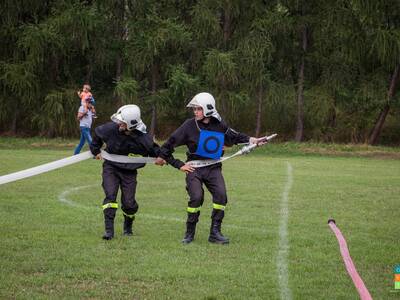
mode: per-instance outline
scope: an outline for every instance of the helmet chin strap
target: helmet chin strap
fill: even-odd
[[[204,116],[200,119],[197,119],[196,117],[196,121],[201,122],[203,122],[205,120],[209,120],[210,118],[211,117],[207,117],[203,115]],[[208,123],[207,121],[206,123]]]
[[[138,128],[133,128],[130,130],[127,128],[123,128],[119,127],[118,130],[119,128],[119,132],[124,133],[126,135],[131,135],[135,129],[136,129]]]

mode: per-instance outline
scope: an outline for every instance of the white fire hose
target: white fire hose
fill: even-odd
[[[41,165],[31,168],[6,175],[0,177],[0,185],[37,175],[47,172],[73,164],[89,159],[94,157],[90,151],[87,151],[82,153],[52,162]],[[204,167],[219,163],[239,155],[247,154],[259,146],[256,144],[248,144],[242,148],[242,149],[230,156],[221,158],[217,160],[197,160],[186,162],[195,168]],[[153,157],[133,157],[121,155],[110,154],[103,150],[101,150],[101,154],[104,159],[107,160],[120,163],[154,163],[157,159]],[[267,142],[277,136],[277,133],[264,138]]]
[[[94,157],[90,150],[82,153],[75,155],[62,159],[48,163],[24,170],[6,175],[0,177],[0,185],[30,177],[54,170],[60,168],[83,161]],[[149,157],[131,157],[127,156],[110,154],[102,150],[101,154],[104,159],[116,162],[123,163],[154,163],[155,158]]]

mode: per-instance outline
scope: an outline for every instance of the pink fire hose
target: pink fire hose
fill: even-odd
[[[336,225],[335,220],[329,218],[328,224],[336,236],[340,247],[340,251],[348,273],[352,280],[360,296],[361,300],[372,300],[372,298],[362,279],[359,275],[353,262],[350,256],[346,241],[344,237],[339,229]]]

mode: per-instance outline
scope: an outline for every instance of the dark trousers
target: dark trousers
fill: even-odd
[[[138,205],[135,198],[137,179],[136,181],[137,174],[137,170],[127,170],[116,167],[104,161],[103,166],[103,171],[102,176],[103,180],[102,185],[105,194],[105,198],[103,202],[103,209],[105,217],[110,219],[114,219],[116,210],[118,205],[116,200],[119,188],[121,189],[121,208],[125,216],[133,218],[134,214],[138,211]]]
[[[221,165],[217,164],[208,167],[198,168],[193,172],[186,175],[186,188],[189,195],[189,199],[187,211],[188,211],[188,223],[197,223],[200,212],[200,209],[204,201],[204,194],[203,183],[211,194],[213,203],[213,210],[211,218],[217,221],[221,221],[224,216],[224,210],[228,201],[227,196],[225,182],[222,173]]]

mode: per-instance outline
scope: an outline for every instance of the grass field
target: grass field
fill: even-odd
[[[326,156],[318,154],[302,154],[279,145],[260,149],[247,156],[227,161],[224,165],[224,174],[227,185],[229,202],[222,230],[232,240],[228,246],[212,245],[207,240],[210,221],[211,201],[207,192],[194,244],[184,246],[179,243],[183,236],[187,195],[184,186],[184,175],[171,167],[147,166],[139,172],[137,197],[140,207],[134,226],[134,237],[122,237],[122,214],[118,210],[116,238],[109,242],[102,241],[103,225],[101,206],[103,195],[101,187],[101,162],[91,160],[34,177],[0,186],[0,298],[11,299],[51,298],[138,299],[358,299],[358,294],[346,272],[335,236],[328,227],[327,220],[333,216],[346,239],[355,265],[374,299],[399,299],[400,293],[394,292],[393,267],[400,262],[399,206],[400,202],[400,160],[350,156]],[[12,147],[0,147],[0,176],[68,156],[73,152],[68,146],[45,149],[16,144]],[[379,154],[390,152],[389,157],[398,155],[397,151],[382,149]]]

